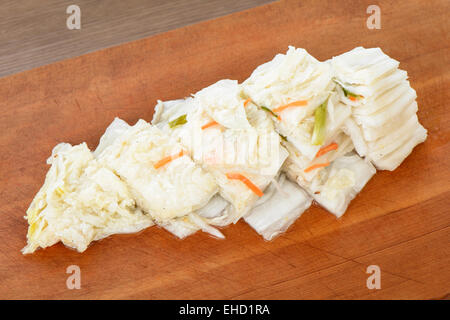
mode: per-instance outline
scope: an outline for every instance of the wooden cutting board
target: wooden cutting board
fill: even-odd
[[[215,299],[392,298],[448,298],[450,283],[450,171],[448,164],[450,141],[449,91],[450,79],[449,1],[378,1],[381,11],[381,30],[368,30],[366,8],[372,1],[346,1],[283,1],[209,21],[0,79],[0,181],[1,185],[0,264],[0,298],[62,298]],[[338,220],[321,208],[313,206],[283,235],[271,242],[264,242],[244,221],[224,229],[226,240],[216,240],[200,232],[182,241],[161,229],[152,227],[136,235],[113,236],[94,244],[82,255],[59,244],[24,257],[19,251],[25,244],[27,224],[23,217],[28,206],[43,182],[48,167],[45,162],[55,144],[63,141],[76,144],[85,141],[94,149],[106,126],[117,116],[133,123],[140,118],[151,120],[155,101],[184,97],[220,79],[227,78],[244,80],[255,67],[287,49],[288,45],[302,47],[322,61],[358,46],[381,47],[387,54],[401,62],[401,68],[407,70],[413,87],[418,91],[419,119],[429,131],[429,136],[395,172],[378,172],[351,205],[344,217]],[[66,267],[77,264],[81,270],[81,290],[69,290],[66,286]],[[381,267],[381,290],[368,290],[366,269],[370,264]]]

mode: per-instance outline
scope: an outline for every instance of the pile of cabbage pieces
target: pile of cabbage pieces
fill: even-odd
[[[398,69],[399,62],[389,57],[378,48],[367,49],[359,47],[324,62],[318,61],[303,49],[290,47],[285,54],[277,54],[272,60],[257,67],[248,79],[241,83],[231,80],[222,80],[182,100],[158,101],[151,124],[141,119],[132,126],[117,117],[106,130],[94,152],[90,151],[85,143],[73,146],[64,142],[56,146],[47,162],[51,166],[44,183],[27,210],[28,229],[28,244],[22,251],[27,254],[60,242],[81,252],[93,241],[118,233],[134,233],[156,224],[182,239],[200,230],[222,239],[220,228],[243,219],[266,240],[270,240],[287,229],[314,201],[337,217],[342,217],[351,201],[378,170],[395,170],[414,148],[426,139],[427,131],[418,123],[416,96],[407,79],[407,72]]]

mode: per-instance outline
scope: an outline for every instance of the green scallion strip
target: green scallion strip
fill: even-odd
[[[347,98],[349,96],[359,99],[361,96],[360,95],[353,93],[349,91],[343,87],[342,87],[344,94]]]
[[[186,118],[186,114],[183,115],[169,122],[168,124],[170,128],[173,128],[177,126],[185,124],[187,122]]]
[[[275,113],[270,109],[264,106],[260,106],[260,108],[270,113],[275,117],[278,118],[278,115]]]
[[[315,111],[315,115],[314,126],[312,137],[312,144],[315,145],[322,145],[324,141],[326,132],[326,121],[327,109],[328,99],[320,105]]]

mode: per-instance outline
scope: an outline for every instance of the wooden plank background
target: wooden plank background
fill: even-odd
[[[0,7],[0,77],[64,59],[81,55],[93,51],[131,41],[205,20],[214,18],[267,3],[274,0],[150,0],[75,0],[2,0]],[[66,26],[66,8],[73,3],[81,7],[81,30],[68,30]]]
[[[279,1],[278,2],[114,47],[0,79],[0,214],[0,298],[42,298],[233,299],[293,299],[310,298],[333,299],[435,299],[448,297],[450,285],[450,171],[449,165],[450,119],[448,109],[450,77],[449,1],[379,1],[382,14],[382,29],[368,31],[366,8],[373,1]],[[360,45],[368,47],[379,46],[388,54],[401,62],[400,67],[408,71],[412,86],[418,91],[419,119],[429,131],[428,140],[417,148],[395,172],[378,172],[353,202],[344,217],[338,220],[316,205],[311,208],[283,235],[271,242],[264,242],[244,221],[223,230],[227,240],[220,241],[198,233],[181,242],[160,228],[150,228],[136,235],[113,236],[94,244],[82,255],[59,245],[23,257],[19,250],[24,246],[27,224],[23,216],[34,195],[42,184],[48,167],[44,163],[55,144],[62,141],[77,143],[85,141],[93,148],[106,127],[116,115],[132,123],[140,118],[151,120],[155,99],[172,99],[186,96],[222,78],[244,80],[255,67],[287,49],[289,44],[305,48],[321,61]],[[65,270],[70,264],[81,267],[82,286],[81,290],[67,290]],[[366,268],[373,264],[381,267],[381,290],[368,290]]]

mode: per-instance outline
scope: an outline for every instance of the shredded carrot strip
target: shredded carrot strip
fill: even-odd
[[[309,172],[315,169],[328,166],[331,163],[327,162],[324,162],[326,163],[321,163],[315,164],[305,169],[304,170],[305,173]]]
[[[284,110],[290,107],[296,107],[305,106],[307,105],[307,101],[305,100],[298,100],[300,101],[295,101],[279,107],[272,110],[274,112],[279,112]]]
[[[336,150],[338,148],[338,144],[334,142],[326,146],[321,148],[317,153],[315,157],[316,158],[317,158],[333,150]]]
[[[201,129],[203,130],[210,127],[215,125],[218,124],[217,122],[213,120],[213,121],[210,122],[202,126]]]
[[[226,175],[228,179],[234,179],[239,180],[242,182],[252,191],[258,196],[260,197],[263,196],[263,192],[247,178],[241,174],[237,173],[227,173]]]
[[[358,97],[350,96],[347,97],[352,101],[356,101],[363,98],[363,96],[359,95]]]
[[[245,108],[250,101],[251,103],[251,99],[249,98],[245,100],[243,104],[244,106]]]
[[[154,164],[154,168],[157,169],[165,165],[173,160],[183,156],[185,154],[183,150],[177,154],[169,156],[166,157],[160,160]]]

